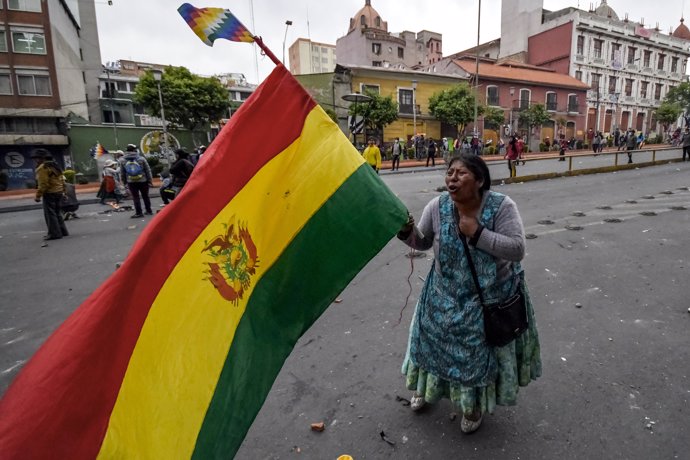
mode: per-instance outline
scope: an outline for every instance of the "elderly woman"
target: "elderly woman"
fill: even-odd
[[[106,200],[114,200],[118,204],[123,198],[121,191],[123,187],[120,177],[118,163],[115,161],[110,159],[105,162],[103,170],[101,185],[96,197],[100,198],[100,204],[106,204]]]
[[[525,254],[524,229],[515,202],[505,195],[491,191],[489,170],[481,157],[469,154],[462,154],[450,160],[445,179],[448,191],[428,203],[417,226],[411,218],[397,236],[411,247],[420,250],[433,249],[435,258],[420,296],[410,328],[408,348],[402,369],[409,389],[414,391],[411,401],[411,410],[419,410],[427,403],[433,403],[444,397],[449,398],[463,415],[460,428],[465,434],[478,430],[485,412],[491,413],[496,405],[515,405],[519,386],[524,386],[541,375],[539,342],[532,307],[520,262]],[[502,347],[492,347],[486,342],[482,306],[465,252],[466,246],[469,250],[485,300],[503,301],[521,289],[525,298],[529,327],[516,339]]]

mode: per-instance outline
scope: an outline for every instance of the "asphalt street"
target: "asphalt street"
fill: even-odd
[[[499,186],[494,189],[511,196],[518,203],[529,238],[524,265],[540,331],[544,376],[521,391],[517,407],[498,407],[475,435],[464,436],[447,400],[416,415],[398,397],[410,399],[400,372],[413,306],[431,264],[431,254],[411,260],[403,243],[393,239],[365,268],[296,345],[237,455],[239,459],[299,458],[334,459],[345,453],[356,459],[404,458],[563,459],[601,458],[654,459],[688,458],[690,447],[690,371],[688,278],[690,259],[687,230],[690,220],[690,162],[615,172]],[[85,205],[80,210],[81,219],[68,222],[71,237],[41,247],[44,224],[40,210],[0,214],[0,250],[3,256],[0,268],[0,392],[4,391],[21,366],[66,316],[115,270],[149,219],[129,219],[130,212],[105,214],[101,205]],[[387,174],[381,177],[417,217],[443,182],[443,170],[430,170],[407,174]],[[312,422],[325,422],[326,430],[320,433],[309,430]]]

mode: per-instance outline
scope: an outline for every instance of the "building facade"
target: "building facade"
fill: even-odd
[[[442,59],[442,35],[438,33],[424,30],[417,33],[406,31],[398,33],[392,33],[388,31],[388,24],[371,5],[371,0],[366,0],[364,7],[360,9],[350,21],[348,33],[344,36],[337,39],[336,46],[337,63],[344,65],[349,65],[407,69],[411,69],[437,62]]]
[[[321,73],[330,73],[335,69],[336,61],[336,46],[334,45],[316,42],[303,38],[298,38],[289,48],[288,56],[290,72],[294,75]]]
[[[97,89],[96,80],[89,80],[87,76],[100,61],[94,5],[92,0],[75,0],[68,2],[57,0],[1,0],[0,5],[0,100],[0,162],[3,174],[7,176],[10,188],[21,188],[33,180],[34,174],[30,154],[38,147],[49,149],[59,163],[68,166],[70,162],[67,133],[70,119],[86,120],[99,117],[95,105]]]
[[[551,69],[578,79],[591,87],[587,94],[587,113],[586,128],[610,133],[617,128],[623,130],[631,128],[647,133],[660,132],[663,128],[655,121],[655,111],[671,88],[687,80],[686,73],[687,60],[690,56],[690,32],[683,23],[671,34],[662,33],[658,28],[650,29],[625,17],[621,19],[605,0],[595,9],[588,11],[571,8],[550,12],[542,9],[543,0],[520,0],[519,4],[530,18],[540,18],[540,25],[525,28],[525,33],[532,32],[528,37],[526,49],[509,48],[506,37],[517,32],[515,28],[501,39],[499,62],[509,53],[524,53],[527,63]],[[513,38],[512,45],[520,42]]]

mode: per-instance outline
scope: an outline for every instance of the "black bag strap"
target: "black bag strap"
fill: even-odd
[[[469,246],[466,240],[466,237],[458,231],[459,237],[463,244],[465,253],[472,276],[482,306],[484,306],[484,300],[475,267],[469,251]]]
[[[465,254],[479,298],[483,307],[484,305],[484,300],[481,288],[478,279],[477,272],[470,254],[469,247],[467,242],[467,238],[459,230],[459,220],[457,208],[453,207],[453,217],[457,234],[463,245]]]

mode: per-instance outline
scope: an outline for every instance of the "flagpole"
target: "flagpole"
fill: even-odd
[[[262,39],[258,36],[254,36],[253,38],[256,44],[257,44],[267,57],[268,57],[277,65],[282,65],[281,61],[277,58],[271,50],[263,43]]]

